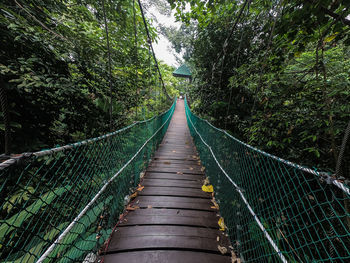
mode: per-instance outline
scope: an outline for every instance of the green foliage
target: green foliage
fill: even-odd
[[[182,37],[172,30],[171,39],[175,48],[183,41],[187,46],[181,46],[187,55],[187,63],[192,66],[195,81],[189,91],[196,112],[206,117],[217,126],[227,129],[235,136],[260,148],[279,156],[311,166],[334,170],[343,134],[348,122],[350,109],[349,104],[350,95],[349,69],[350,55],[349,51],[350,35],[349,4],[345,1],[283,1],[251,1],[245,8],[232,34],[230,33],[244,2],[218,0],[204,1],[168,0],[176,11],[178,19],[191,25],[188,29],[193,30]],[[190,10],[186,8],[186,4],[190,6]]]
[[[0,5],[0,32],[1,36],[0,67],[1,84],[5,89],[8,97],[11,134],[11,152],[35,151],[40,149],[100,135],[109,131],[109,113],[110,97],[106,38],[102,8],[102,1],[83,1],[71,0],[67,1],[41,0],[9,1],[5,0]],[[121,0],[117,1],[106,1],[105,5],[111,51],[112,112],[113,130],[139,119],[144,119],[140,115],[141,108],[139,104],[144,101],[144,110],[152,116],[168,107],[170,103],[161,97],[157,73],[153,69],[153,61],[150,57],[146,35],[141,14],[136,0],[134,10],[132,1]],[[150,32],[153,42],[156,37],[155,29],[150,26]],[[0,135],[3,139],[5,126],[0,122]],[[2,138],[0,148],[4,147]],[[157,100],[157,108],[153,105]]]

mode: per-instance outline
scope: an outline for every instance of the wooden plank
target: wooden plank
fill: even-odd
[[[147,169],[147,171],[160,172],[177,173],[195,174],[197,174],[204,175],[204,174],[201,170],[189,169],[178,167],[163,167],[155,166],[157,167],[151,166],[150,165]]]
[[[138,263],[142,262],[147,263],[161,262],[168,263],[215,263],[231,263],[231,256],[226,256],[208,253],[202,252],[183,251],[161,250],[153,250],[149,251],[140,251],[128,252],[113,254],[108,255],[104,256],[104,263]]]
[[[182,180],[195,181],[199,181],[202,183],[204,179],[204,176],[200,175],[190,174],[186,174],[168,173],[150,172],[146,172],[145,177],[147,179],[157,179],[176,180]]]
[[[143,208],[160,208],[183,209],[188,209],[208,211],[213,211],[216,210],[212,208],[212,202],[208,199],[197,198],[181,197],[156,196],[140,196],[135,199],[134,205]]]
[[[217,239],[218,236],[220,241],[221,238],[225,242],[225,236],[223,232],[219,230],[216,222],[215,228],[197,227],[177,225],[155,225],[129,226],[117,227],[113,233],[113,237],[120,238],[132,237],[143,236],[177,236],[200,237],[204,238]],[[223,245],[228,243],[219,243]]]
[[[148,225],[166,225],[168,228],[172,225],[182,226],[180,228],[184,226],[188,226],[203,227],[209,229],[218,229],[218,219],[215,217],[208,218],[198,217],[173,216],[165,215],[146,215],[138,216],[134,215],[129,217],[119,225],[121,226],[134,226],[138,225],[142,228]],[[139,209],[142,210],[151,210],[149,209]],[[158,210],[160,209],[155,209]],[[195,211],[198,212],[200,211]]]
[[[215,238],[198,237],[186,236],[136,236],[138,237],[118,238],[112,238],[108,247],[109,253],[114,252],[129,250],[160,249],[183,249],[190,250],[188,249],[210,251],[220,253],[218,249],[218,243]]]
[[[215,217],[217,221],[219,218],[217,214],[217,211],[198,211],[192,210],[172,209],[136,209],[138,210],[130,211],[128,215],[137,216],[143,215],[141,216],[158,215],[171,216],[176,217],[174,216],[187,217],[193,217],[210,218]]]
[[[182,168],[192,170],[201,171],[202,166],[197,163],[187,164],[183,162],[184,163],[177,163],[169,161],[170,162],[164,161],[156,162],[151,162],[149,166],[150,167],[158,167],[178,168]]]
[[[204,192],[200,189],[185,188],[175,187],[177,188],[171,187],[146,187],[137,195],[142,196],[149,196],[153,195],[154,196],[171,196],[190,197],[211,198],[211,194]]]
[[[203,185],[198,181],[194,181],[174,180],[165,181],[167,180],[157,179],[152,179],[144,178],[142,182],[142,185],[145,186],[151,186],[170,187],[174,187],[193,188],[199,188]],[[181,176],[181,174],[178,175]]]

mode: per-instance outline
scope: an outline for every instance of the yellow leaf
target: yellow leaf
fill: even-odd
[[[336,33],[326,38],[325,38],[324,42],[326,43],[330,42],[337,36],[338,32],[336,32]]]
[[[224,220],[221,216],[218,222],[218,226],[219,225],[221,231],[225,231],[225,225]]]
[[[133,199],[137,197],[138,193],[137,192],[133,193],[130,197],[130,199]]]
[[[214,192],[213,191],[213,186],[211,185],[203,185],[202,187],[202,191],[210,193]]]
[[[211,208],[219,210],[219,206],[216,201],[214,197],[211,201],[211,202],[215,205],[211,207]]]
[[[299,51],[294,53],[294,57],[300,57],[302,53],[302,52]]]
[[[138,186],[137,191],[142,191],[144,188],[144,186],[141,186],[139,183],[139,188]]]

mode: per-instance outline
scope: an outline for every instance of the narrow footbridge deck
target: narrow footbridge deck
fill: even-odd
[[[214,209],[211,201],[212,195],[201,190],[205,178],[199,158],[196,151],[186,121],[184,103],[181,99],[177,104],[174,115],[164,139],[149,166],[141,183],[144,188],[138,192],[138,196],[129,204],[129,210],[127,214],[116,227],[111,236],[104,259],[105,263],[116,262],[120,263],[145,262],[219,262],[232,262],[229,254],[222,255],[217,246],[229,247],[229,241],[224,232],[220,231],[218,223],[219,218],[218,211]]]

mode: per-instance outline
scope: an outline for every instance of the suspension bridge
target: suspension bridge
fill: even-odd
[[[220,262],[350,262],[350,187],[331,174],[301,166],[254,148],[192,113],[186,100],[175,100],[167,111],[147,120],[136,122],[122,129],[94,138],[59,147],[14,156],[0,164],[0,262],[82,262],[86,263],[101,262]],[[150,52],[153,56],[164,94],[169,98],[157,63],[140,1],[138,1],[146,31]],[[109,60],[108,72],[111,80],[111,63],[107,21],[104,11],[104,18]],[[111,108],[112,102],[112,82],[109,80]]]
[[[151,119],[133,124],[115,132],[96,138],[60,147],[19,156],[1,163],[1,202],[0,257],[2,262],[230,262],[347,262],[350,258],[349,187],[330,175],[292,163],[261,151],[240,141],[193,114],[186,101],[177,100],[169,110]]]

